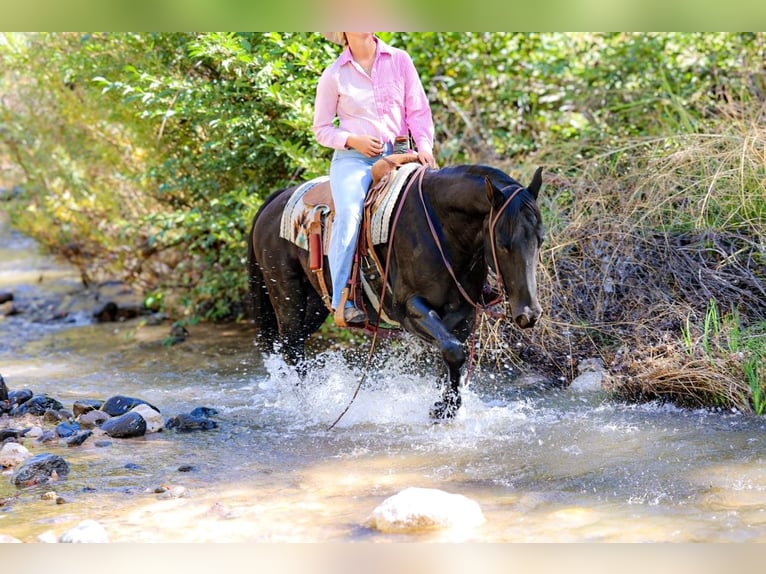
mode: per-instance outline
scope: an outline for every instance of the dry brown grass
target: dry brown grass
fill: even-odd
[[[712,300],[722,312],[736,311],[743,326],[766,319],[766,106],[750,118],[724,116],[703,133],[629,142],[571,166],[561,164],[562,150],[548,151],[534,165],[548,165],[545,187],[539,200],[549,229],[539,276],[539,296],[546,315],[533,331],[522,332],[487,316],[480,322],[482,342],[477,361],[484,366],[523,366],[569,382],[577,374],[575,367],[584,357],[601,357],[611,369],[618,386],[618,395],[627,398],[668,398],[680,404],[734,407],[747,412],[749,394],[739,359],[703,360],[684,354],[680,331],[689,319],[692,325],[701,323]],[[654,356],[657,346],[670,342],[675,351]]]

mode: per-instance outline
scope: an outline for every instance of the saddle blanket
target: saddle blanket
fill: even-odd
[[[288,201],[282,214],[280,229],[280,237],[288,240],[304,249],[308,249],[308,231],[314,207],[306,205],[303,200],[306,193],[315,186],[330,179],[326,176],[320,176],[297,187]],[[410,175],[421,165],[417,162],[402,164],[395,173],[391,183],[384,195],[375,202],[371,225],[371,233],[373,244],[383,244],[387,242],[393,212],[405,183]],[[323,210],[323,221],[325,229],[329,227],[331,215],[329,206],[320,206]],[[328,254],[329,237],[331,233],[324,233],[325,243],[323,247],[324,253]]]

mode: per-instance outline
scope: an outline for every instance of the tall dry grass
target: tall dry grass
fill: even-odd
[[[766,104],[744,113],[741,108],[721,108],[698,132],[624,141],[584,160],[573,161],[570,149],[546,150],[535,164],[547,165],[546,185],[539,200],[548,228],[539,277],[539,296],[546,315],[533,331],[520,332],[486,315],[480,322],[482,344],[477,355],[478,365],[530,367],[568,383],[577,373],[576,366],[583,358],[600,357],[612,372],[615,388],[625,399],[668,398],[678,403],[751,409],[752,392],[742,371],[743,356],[689,357],[682,334],[683,325],[701,325],[711,301],[724,313],[735,313],[743,333],[766,319]]]

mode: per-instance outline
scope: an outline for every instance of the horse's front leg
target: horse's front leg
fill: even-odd
[[[442,419],[453,418],[462,404],[462,400],[460,392],[460,370],[465,361],[465,353],[462,342],[448,330],[436,311],[420,296],[414,296],[407,301],[406,308],[406,314],[403,324],[405,329],[438,346],[448,370],[449,385],[445,385],[442,400],[435,403],[431,411],[431,417],[435,419]]]

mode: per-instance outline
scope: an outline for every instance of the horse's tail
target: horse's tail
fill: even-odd
[[[271,302],[262,270],[257,261],[255,254],[254,235],[255,227],[259,217],[264,209],[279,193],[275,193],[264,202],[254,217],[248,238],[248,279],[251,314],[254,324],[258,331],[256,338],[259,348],[264,352],[273,352],[278,335],[278,324],[276,314]]]

